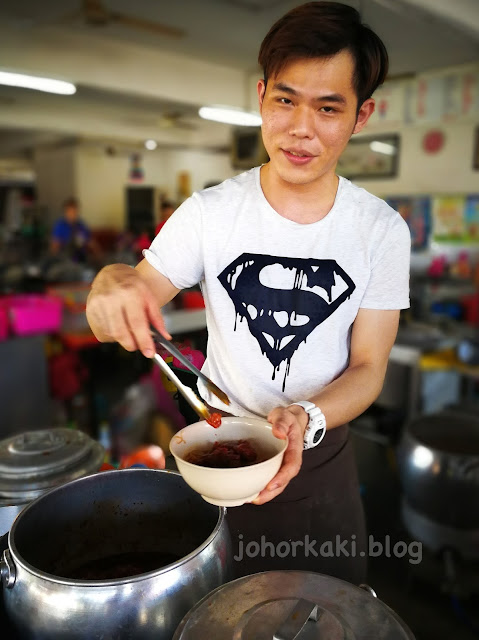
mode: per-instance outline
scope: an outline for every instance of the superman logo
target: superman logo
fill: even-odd
[[[234,304],[236,315],[241,320],[246,319],[250,333],[255,337],[261,349],[273,366],[273,380],[283,361],[287,362],[283,391],[293,355],[301,343],[306,340],[312,331],[332,314],[354,292],[355,284],[345,271],[333,260],[290,258],[244,253],[222,271],[218,278]]]

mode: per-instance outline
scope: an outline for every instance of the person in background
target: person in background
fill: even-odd
[[[164,200],[161,204],[160,211],[160,220],[155,230],[155,237],[160,231],[166,222],[171,216],[174,212],[176,208],[172,202],[168,200]]]
[[[136,254],[137,261],[141,260],[142,255],[144,250],[148,249],[151,243],[152,239],[151,229],[143,229],[135,239],[134,243],[134,247]]]
[[[93,282],[86,313],[94,334],[101,341],[117,341],[128,350],[140,349],[147,358],[154,354],[150,322],[169,339],[160,310],[182,290],[201,282],[207,309],[208,346],[203,372],[228,394],[230,406],[224,405],[199,382],[201,397],[216,410],[242,417],[259,416],[268,420],[276,437],[289,440],[281,469],[252,503],[228,509],[227,520],[231,531],[236,576],[268,570],[299,569],[332,575],[357,584],[365,581],[368,540],[348,423],[369,408],[380,394],[399,323],[400,310],[409,307],[410,234],[405,220],[382,200],[335,173],[338,160],[352,135],[363,130],[376,106],[372,95],[387,76],[388,56],[381,38],[362,22],[359,12],[347,4],[325,1],[300,5],[279,19],[263,40],[258,58],[264,74],[257,84],[263,139],[270,161],[213,187],[194,194],[177,209],[135,270],[118,264],[105,267]],[[248,554],[251,545],[263,551]],[[281,553],[285,543],[290,545],[287,555]]]
[[[50,253],[54,256],[62,255],[76,262],[86,262],[88,250],[93,247],[91,231],[79,215],[79,202],[75,197],[70,197],[63,202],[63,216],[54,224],[51,237],[50,246]]]

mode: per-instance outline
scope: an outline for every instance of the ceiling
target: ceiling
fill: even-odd
[[[123,24],[110,21],[101,25],[87,24],[82,0],[2,0],[0,7],[0,65],[2,69],[71,80],[77,84],[78,92],[73,96],[55,96],[27,90],[0,87],[0,156],[23,152],[34,144],[42,144],[70,136],[139,142],[150,136],[158,139],[160,144],[217,147],[226,143],[229,133],[227,126],[202,122],[196,115],[198,106],[206,102],[254,107],[254,80],[258,77],[257,52],[262,39],[273,22],[301,0],[134,0],[102,0],[106,11],[131,16],[137,23]],[[479,0],[347,0],[360,11],[364,20],[381,36],[389,50],[392,76],[414,73],[479,60]],[[179,32],[169,34],[153,30],[141,21],[160,23]]]

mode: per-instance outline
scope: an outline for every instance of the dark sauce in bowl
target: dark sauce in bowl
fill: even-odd
[[[185,457],[185,461],[200,466],[215,468],[233,468],[244,467],[259,463],[269,458],[271,456],[260,450],[256,443],[254,444],[248,439],[223,441],[196,448],[189,452]]]

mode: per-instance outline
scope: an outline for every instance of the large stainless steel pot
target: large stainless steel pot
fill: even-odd
[[[16,517],[26,505],[53,487],[58,486],[69,481],[98,471],[103,461],[104,451],[102,446],[83,432],[64,428],[53,428],[18,434],[0,441],[0,536],[8,532]]]
[[[403,505],[403,519],[411,534],[435,551],[448,547],[456,548],[467,556],[479,556],[479,465],[479,419],[469,415],[444,411],[434,415],[422,416],[406,426],[398,450],[398,460],[400,476],[404,496]]]
[[[396,614],[377,598],[372,590],[364,584],[365,590],[339,579],[315,573],[296,571],[272,571],[244,577],[218,588],[199,603],[184,617],[172,640],[383,640],[414,640],[412,633]]]
[[[1,571],[6,610],[23,637],[39,639],[121,640],[125,638],[169,640],[184,614],[204,596],[230,578],[231,545],[225,518],[225,509],[208,504],[186,484],[177,472],[129,469],[101,473],[74,481],[50,491],[24,509],[10,531],[9,548],[4,554]],[[127,576],[103,580],[109,571],[118,576],[119,567]],[[130,577],[141,570],[142,574]]]

